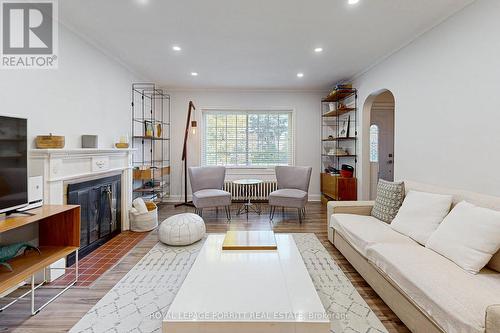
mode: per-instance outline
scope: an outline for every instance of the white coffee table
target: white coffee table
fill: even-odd
[[[209,235],[195,262],[171,305],[163,323],[163,332],[168,333],[284,333],[329,333],[330,322],[317,293],[292,236],[284,234],[276,234],[277,251],[268,250],[254,251],[250,250],[232,251],[222,251],[223,235]]]

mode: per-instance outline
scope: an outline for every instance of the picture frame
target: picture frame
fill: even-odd
[[[350,116],[347,117],[340,121],[338,132],[338,137],[341,138],[347,138],[349,137],[350,123]]]

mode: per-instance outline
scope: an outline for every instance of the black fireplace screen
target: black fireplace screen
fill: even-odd
[[[121,231],[121,176],[117,175],[100,179],[82,182],[68,185],[67,194],[67,200],[68,204],[76,204],[81,206],[81,229],[79,258],[82,258],[109,240]],[[71,266],[75,261],[74,254],[67,257],[67,267]]]

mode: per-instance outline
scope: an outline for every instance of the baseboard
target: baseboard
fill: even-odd
[[[184,195],[170,195],[169,198],[166,199],[165,202],[173,203],[177,203],[184,202]],[[192,195],[188,195],[187,198],[188,201],[192,201]]]
[[[321,194],[309,194],[308,201],[311,202],[320,202],[321,200]]]

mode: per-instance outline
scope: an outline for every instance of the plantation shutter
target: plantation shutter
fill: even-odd
[[[278,165],[293,165],[293,150],[292,111],[242,111],[220,110],[203,111],[202,156],[202,165],[219,165],[239,167],[272,167]]]

